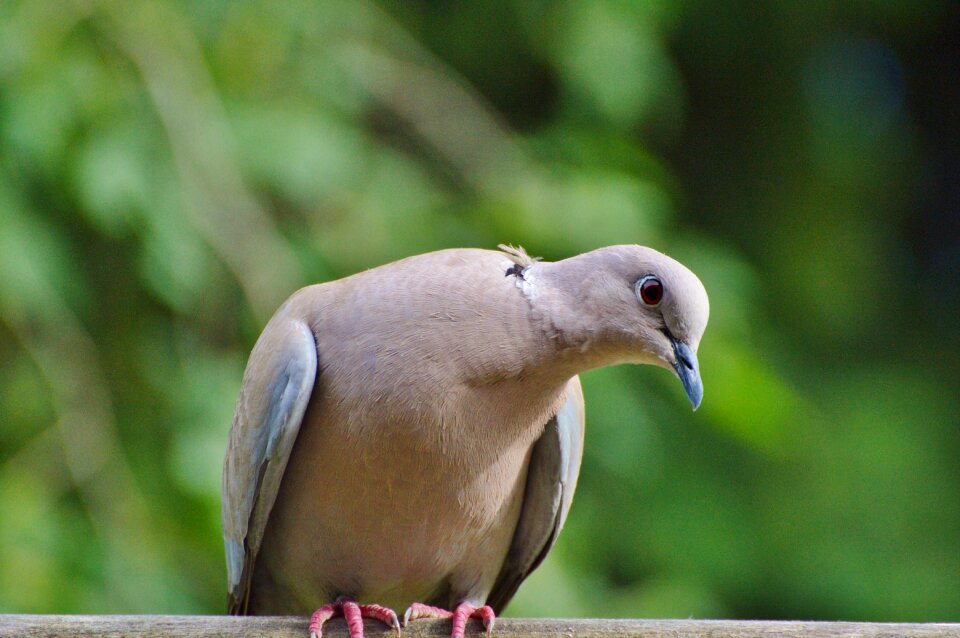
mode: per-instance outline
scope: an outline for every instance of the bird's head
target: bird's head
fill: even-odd
[[[530,269],[530,284],[537,287],[537,277],[541,275],[547,297],[553,296],[561,316],[553,315],[554,325],[582,349],[594,353],[592,366],[621,362],[652,364],[671,370],[680,380],[695,410],[699,405],[704,394],[696,353],[708,320],[709,304],[704,286],[693,273],[679,262],[650,248],[634,245],[623,245],[603,248],[552,264],[538,264]]]

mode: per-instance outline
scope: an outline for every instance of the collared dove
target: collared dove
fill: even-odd
[[[578,372],[618,363],[654,364],[675,372],[695,409],[703,396],[696,352],[708,318],[708,296],[697,277],[677,261],[646,247],[626,245],[603,248],[551,264],[529,258],[521,249],[501,246],[502,251],[451,249],[412,257],[336,281],[303,288],[290,297],[269,321],[250,355],[232,423],[223,476],[223,522],[228,569],[229,611],[233,614],[305,614],[315,609],[309,630],[319,638],[324,620],[343,614],[354,638],[363,638],[363,618],[378,619],[401,631],[394,609],[408,608],[403,621],[424,617],[453,617],[453,638],[462,638],[467,617],[481,618],[489,634],[495,617],[550,550],[568,514],[579,471],[584,431],[584,406]]]

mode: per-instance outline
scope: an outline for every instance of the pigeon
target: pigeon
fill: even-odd
[[[552,263],[532,258],[521,248],[500,245],[500,250],[450,249],[415,256],[295,292],[270,319],[250,354],[230,431],[222,482],[222,514],[228,573],[228,609],[233,615],[311,615],[310,636],[320,638],[324,621],[343,615],[352,638],[363,638],[363,618],[376,619],[401,632],[396,609],[405,609],[403,624],[425,617],[452,618],[452,638],[462,638],[468,618],[480,618],[487,632],[527,576],[543,561],[567,519],[579,473],[584,438],[584,400],[578,373],[620,363],[659,365],[676,375],[695,410],[704,395],[696,353],[710,314],[707,294],[699,279],[682,264],[655,250],[637,245],[609,246]]]

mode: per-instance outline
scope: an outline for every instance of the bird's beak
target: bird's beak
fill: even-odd
[[[672,343],[676,359],[673,366],[695,411],[699,406],[703,396],[703,387],[696,353],[686,343],[672,338]]]

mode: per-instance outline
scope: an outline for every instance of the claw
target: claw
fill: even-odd
[[[401,626],[398,618],[395,612],[389,609],[385,609],[386,612],[388,612],[388,617],[390,621],[388,624],[391,628],[395,630],[397,638],[400,638],[401,634]]]
[[[354,600],[346,596],[339,596],[335,602],[321,607],[315,611],[311,617],[310,628],[310,638],[322,638],[322,624],[332,618],[341,615],[345,618],[351,638],[364,638],[363,618],[378,620],[395,630],[397,638],[401,637],[401,628],[396,613],[391,609],[375,604],[359,604]]]
[[[479,614],[483,624],[487,638],[491,637],[495,625],[496,617],[492,609],[487,605],[476,610],[475,615]]]
[[[453,624],[451,638],[464,638],[465,629],[468,618],[476,618],[481,619],[487,638],[492,637],[496,616],[492,608],[488,606],[476,607],[466,602],[461,602],[456,608],[454,612],[420,603],[413,603],[404,614],[404,627],[412,620],[423,618],[453,618]]]

